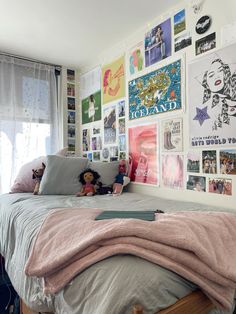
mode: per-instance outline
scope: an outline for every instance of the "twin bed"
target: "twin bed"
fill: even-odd
[[[151,314],[157,313],[169,307],[179,301],[172,311],[162,313],[185,313],[178,304],[182,306],[187,303],[192,302],[192,313],[207,313],[209,308],[209,313],[233,313],[234,304],[230,311],[224,311],[213,306],[209,300],[201,293],[195,292],[199,289],[197,285],[174,272],[140,257],[128,254],[119,254],[101,260],[88,267],[72,279],[66,286],[55,293],[44,294],[43,279],[35,276],[26,276],[25,267],[36,238],[42,224],[48,215],[57,209],[64,208],[90,209],[99,208],[103,210],[162,210],[166,213],[173,213],[181,211],[222,211],[218,209],[208,206],[193,203],[173,201],[134,193],[125,193],[116,197],[106,195],[102,196],[84,197],[79,198],[74,196],[52,195],[34,195],[30,193],[2,194],[0,200],[1,207],[0,212],[0,253],[5,257],[5,266],[14,287],[26,305],[36,312],[48,312],[62,314],[88,314],[92,313],[105,314],[125,314],[138,313]],[[141,303],[142,308],[133,306]],[[205,309],[201,308],[201,304],[205,304]],[[227,212],[231,210],[223,209]]]

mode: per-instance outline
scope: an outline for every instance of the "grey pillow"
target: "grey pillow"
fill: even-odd
[[[81,184],[78,177],[79,177],[80,173],[86,169],[88,165],[88,158],[68,157],[64,157],[52,155],[48,155],[46,158],[46,168],[40,185],[39,194],[54,194],[71,195],[75,194],[81,190]]]
[[[92,169],[93,170],[98,172],[100,176],[99,181],[101,181],[105,186],[109,186],[113,184],[115,180],[116,175],[119,173],[119,161],[115,161],[111,162],[89,162],[88,167]]]

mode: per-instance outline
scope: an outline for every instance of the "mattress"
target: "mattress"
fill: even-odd
[[[162,210],[166,212],[173,212],[182,210],[201,211],[233,211],[229,209],[217,208],[189,202],[174,201],[133,193],[127,193],[114,197],[109,195],[78,198],[74,196],[48,195],[35,195],[23,193],[19,194],[5,194],[0,196],[0,252],[5,258],[6,269],[14,287],[20,296],[30,308],[36,311],[50,311],[60,314],[95,314],[125,314],[131,313],[132,305],[140,302],[144,307],[145,313],[152,314],[175,303],[181,298],[190,293],[197,288],[194,284],[171,271],[135,256],[127,255],[119,255],[108,258],[91,266],[73,279],[66,287],[54,295],[43,293],[43,280],[35,277],[27,277],[24,272],[24,267],[29,255],[33,242],[38,231],[45,218],[52,209],[59,208],[77,207],[82,208],[99,208],[103,210]],[[223,313],[219,310],[215,310],[210,313]]]

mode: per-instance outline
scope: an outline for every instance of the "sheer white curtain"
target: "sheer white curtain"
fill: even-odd
[[[59,120],[59,113],[57,101],[57,87],[54,67],[7,56],[0,55],[0,193],[8,192],[19,169],[23,164],[39,156],[49,154],[58,149],[59,140],[58,136]]]

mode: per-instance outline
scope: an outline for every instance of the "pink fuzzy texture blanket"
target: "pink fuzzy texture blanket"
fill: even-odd
[[[58,209],[49,214],[42,225],[34,244],[25,268],[26,274],[30,276],[44,277],[45,293],[56,293],[68,283],[78,274],[95,263],[108,257],[118,254],[132,254],[140,257],[169,269],[198,285],[215,304],[227,310],[231,309],[236,287],[236,215],[222,212],[182,212],[166,214],[156,214],[156,221],[151,222],[133,219],[116,219],[95,221],[94,218],[102,211],[98,209],[84,209],[69,208],[65,209]]]

